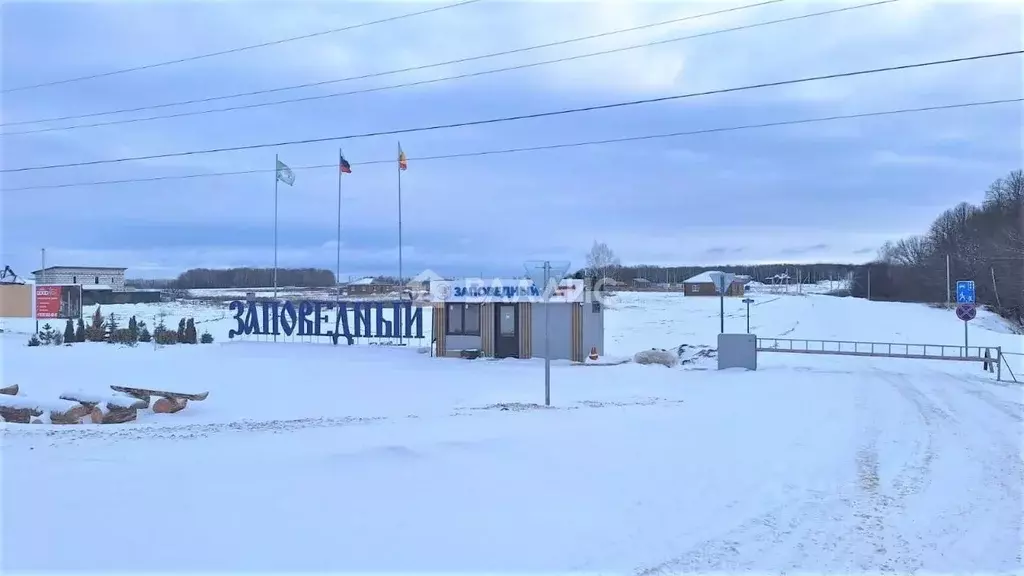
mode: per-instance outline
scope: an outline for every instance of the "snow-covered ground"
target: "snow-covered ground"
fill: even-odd
[[[0,334],[3,384],[18,383],[27,395],[52,398],[70,388],[100,392],[111,384],[211,393],[176,415],[143,414],[136,424],[95,426],[4,425],[2,441],[4,535],[0,571],[242,571],[591,572],[661,574],[742,570],[821,572],[901,571],[1010,573],[1021,571],[1024,399],[1019,386],[997,382],[972,363],[762,353],[758,372],[715,371],[712,365],[587,367],[557,363],[552,367],[553,408],[542,408],[543,361],[435,359],[410,348],[225,340],[232,323],[223,306],[173,309],[166,305],[129,307],[141,318],[193,316],[217,338],[215,345],[122,348],[104,344],[27,348],[20,332]],[[813,295],[757,293],[751,309],[751,329],[761,336],[949,344],[962,344],[963,327],[950,310]],[[716,343],[719,299],[623,291],[608,304],[607,355],[631,355],[639,350]],[[1024,339],[984,312],[969,326],[971,342],[1024,353]],[[737,299],[726,299],[726,329],[745,330],[745,306]]]

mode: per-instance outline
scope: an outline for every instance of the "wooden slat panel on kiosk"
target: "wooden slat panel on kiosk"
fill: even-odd
[[[436,355],[443,358],[446,354],[445,337],[446,306],[444,304],[434,305],[432,317],[432,334],[436,342]]]
[[[522,302],[517,304],[517,310],[519,317],[519,357],[525,359],[532,357],[532,333],[533,329],[532,322],[532,304]]]
[[[480,306],[481,314],[480,322],[482,355],[486,357],[494,357],[494,334],[495,308],[493,303],[485,303]]]
[[[583,328],[582,324],[583,320],[582,306],[577,304],[573,304],[571,312],[571,343],[572,347],[571,356],[571,360],[577,362],[582,362],[587,352],[583,350]]]

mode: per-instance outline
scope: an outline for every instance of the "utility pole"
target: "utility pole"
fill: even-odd
[[[947,299],[947,304],[952,304],[951,284],[950,271],[950,257],[948,253],[946,255],[946,277]]]
[[[997,308],[1002,309],[1001,304],[999,296],[998,291],[996,280],[994,272],[994,267],[990,267],[990,272],[995,296],[997,305]]]
[[[551,280],[551,265],[550,261],[545,261],[543,265],[544,279],[543,288],[545,296],[543,304],[544,306],[544,345],[545,379],[545,406],[550,406],[550,341],[549,318],[549,296],[548,287]]]

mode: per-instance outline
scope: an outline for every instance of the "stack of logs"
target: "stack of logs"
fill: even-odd
[[[41,402],[37,404],[27,398],[17,396],[20,386],[13,385],[0,388],[0,417],[7,423],[42,423],[41,416],[47,410],[51,424],[77,424],[81,423],[108,424],[126,423],[136,420],[138,410],[149,408],[152,395],[160,397],[151,405],[154,413],[175,413],[185,408],[189,400],[202,401],[208,396],[208,391],[201,394],[190,394],[117,386],[110,386],[116,393],[111,395],[98,395],[81,392],[70,392],[62,394],[59,402]],[[18,398],[4,401],[3,396],[13,396]]]

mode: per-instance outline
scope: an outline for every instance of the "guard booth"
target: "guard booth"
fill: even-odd
[[[438,357],[459,357],[463,351],[479,351],[481,356],[493,358],[543,358],[545,346],[545,308],[547,309],[550,359],[564,359],[581,362],[595,349],[600,356],[604,353],[604,305],[585,285],[583,280],[562,280],[546,303],[540,289],[529,279],[466,280],[431,281],[430,296],[433,308],[433,332]]]

